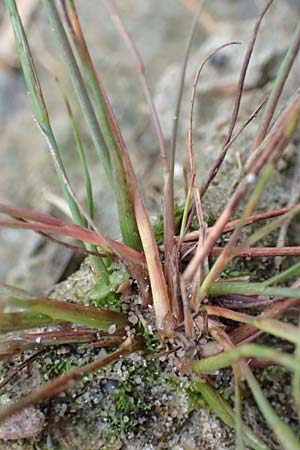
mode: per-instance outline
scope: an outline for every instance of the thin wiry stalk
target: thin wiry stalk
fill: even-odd
[[[178,248],[180,249],[182,240],[185,240],[185,236],[187,229],[187,223],[188,215],[190,207],[191,200],[194,184],[194,177],[192,177],[191,181],[186,197],[185,205],[181,223],[180,232],[179,234],[180,240],[178,244]],[[199,232],[198,235],[199,237]]]
[[[165,179],[164,198],[164,242],[165,264],[165,273],[168,286],[171,297],[173,298],[177,295],[174,290],[173,281],[174,274],[173,271],[174,263],[171,259],[175,256],[174,247],[175,243],[174,238],[175,234],[174,211],[174,170],[178,127],[182,98],[183,92],[188,60],[199,17],[201,13],[204,2],[204,0],[201,0],[197,11],[194,17],[190,33],[187,42],[185,54],[180,76],[179,86],[173,122],[173,126],[170,151],[168,157],[168,168]]]
[[[246,121],[231,139],[229,143],[226,145],[224,150],[228,151],[228,150],[241,134],[247,126],[251,123],[253,119],[255,119],[260,110],[262,109],[265,104],[267,100],[267,98],[263,100],[263,101],[250,116]],[[186,228],[187,230],[190,226],[192,222],[194,216],[195,210],[195,205],[192,199],[191,204],[189,210],[189,216],[186,222]],[[211,181],[210,177],[207,178],[207,179],[202,185],[200,189],[201,197],[203,196],[209,185]],[[188,234],[191,235],[196,234],[199,232],[195,231],[191,233]],[[183,239],[186,240],[186,238]]]
[[[65,92],[59,82],[58,78],[55,78],[59,86],[61,94],[65,102],[66,107],[68,115],[71,125],[76,145],[80,160],[83,177],[84,177],[86,193],[87,209],[88,216],[92,219],[94,219],[94,207],[92,187],[91,180],[83,146],[78,126],[76,120]],[[98,274],[104,276],[104,282],[108,283],[108,279],[106,271],[105,265],[100,258],[98,257],[102,255],[96,255],[97,251],[96,247],[87,245],[88,250],[91,256],[91,261]]]
[[[85,221],[80,210],[80,206],[76,198],[71,191],[58,146],[50,123],[47,109],[32,56],[16,5],[15,0],[6,0],[6,6],[9,11],[16,41],[18,44],[20,59],[26,83],[32,100],[33,108],[37,123],[49,144],[51,155],[53,160],[60,185],[68,204],[74,220],[78,225],[85,226]],[[109,279],[104,265],[100,258],[96,258],[92,257],[94,266],[104,283],[108,283]],[[97,248],[88,246],[88,250],[95,251]]]
[[[235,375],[235,382],[234,380],[235,385],[234,404],[235,415],[236,437],[236,449],[239,450],[246,450],[244,444],[243,432],[242,425],[243,424],[242,417],[242,403],[241,392],[237,377]]]
[[[224,423],[233,428],[235,428],[235,421],[234,412],[230,406],[221,396],[214,388],[204,381],[196,381],[195,385],[197,389],[208,405],[221,419]],[[244,435],[246,444],[251,448],[257,450],[271,450],[268,446],[261,441],[248,427],[243,424],[242,428]]]
[[[241,219],[231,222],[223,229],[223,234],[231,231],[240,225],[244,226],[260,220],[281,215],[279,219],[273,221],[260,228],[246,239],[239,246],[232,250],[232,257],[239,256],[265,256],[288,255],[299,255],[299,247],[287,247],[281,248],[275,247],[250,248],[250,246],[254,244],[273,231],[287,221],[292,219],[300,210],[300,205],[296,205],[296,206],[275,211],[273,211],[268,214],[263,214],[255,216],[251,216],[241,225]],[[213,248],[210,254],[214,256],[219,256],[225,248],[214,247]],[[195,244],[184,243],[184,248],[186,251],[192,244],[192,248],[185,253],[195,253]],[[186,238],[187,241],[193,241],[198,238],[199,233],[198,232],[194,234],[190,233]],[[212,227],[207,230],[207,235],[212,231],[214,227]]]
[[[270,360],[289,369],[289,370],[293,371],[297,370],[297,363],[293,357],[293,356],[283,352],[275,350],[272,348],[265,346],[253,344],[249,344],[236,347],[234,349],[206,358],[199,360],[195,360],[193,363],[193,371],[199,374],[207,373],[230,366],[244,359],[255,357],[256,358]]]
[[[135,70],[138,76],[146,98],[154,127],[158,140],[162,163],[163,170],[167,172],[167,155],[164,138],[156,108],[151,95],[145,75],[145,67],[140,54],[130,34],[126,28],[118,11],[115,2],[112,0],[103,0],[110,13],[111,18],[120,34],[135,64]]]
[[[269,286],[280,283],[285,282],[290,279],[296,277],[300,274],[300,263],[296,263],[290,267],[286,270],[270,278],[263,282],[264,287],[265,286]]]
[[[259,310],[263,310],[267,307],[282,300],[277,297],[266,298],[262,299],[257,296],[250,296],[237,294],[233,294],[223,297],[218,297],[218,302],[219,306],[228,308],[232,310],[236,310],[242,312],[243,308],[248,311],[252,310],[256,312]]]
[[[258,329],[275,336],[288,341],[294,344],[299,342],[300,338],[299,330],[295,326],[271,319],[265,318],[262,316],[257,318],[250,315],[231,310],[222,307],[206,306],[204,308],[208,315],[214,315],[229,319],[238,322],[248,324]],[[281,291],[283,297],[289,295],[289,294],[284,295],[283,290],[284,288],[266,288],[268,292],[274,292],[274,294],[270,294],[268,295],[280,296]],[[259,293],[259,290],[254,286],[249,286],[249,291],[245,294],[252,295],[264,295]],[[298,293],[293,297],[299,300],[299,289],[297,289]],[[241,293],[237,286],[237,293]],[[293,289],[289,289],[289,291],[293,291]],[[236,283],[240,286],[242,284]],[[261,292],[265,292],[263,289]]]
[[[274,318],[279,316],[285,313],[291,308],[299,306],[300,302],[299,298],[295,299],[287,298],[288,299],[283,299],[279,302],[277,302],[266,309],[261,316],[265,318]],[[262,333],[254,327],[246,324],[247,325],[242,325],[230,333],[233,342],[236,344],[243,342],[248,342],[258,337]]]
[[[300,206],[300,205],[293,205],[295,206],[281,208],[276,210],[273,210],[258,214],[248,217],[247,222],[246,220],[245,226],[251,224],[255,223],[262,220],[266,220],[267,219],[276,217],[287,213],[288,212],[296,206]],[[232,221],[227,224],[224,230],[225,233],[232,231],[235,227],[239,221],[241,219],[237,219],[237,220]]]
[[[299,201],[300,193],[300,152],[298,151],[297,153],[291,189],[291,190],[287,207],[292,207]],[[287,219],[282,225],[278,235],[276,247],[280,248],[284,247],[285,243],[286,235],[290,224],[291,218],[287,218]],[[275,270],[279,271],[283,261],[283,258],[277,257],[275,260]]]
[[[224,147],[224,151],[227,152],[228,150],[237,139],[242,133],[247,126],[251,123],[253,119],[255,119],[260,110],[262,109],[265,104],[267,100],[268,99],[264,99],[263,101],[250,116],[246,121],[231,139],[229,143]],[[200,192],[202,198],[211,182],[214,175],[214,174],[215,173],[211,172],[207,179],[202,185],[200,189]],[[195,205],[192,203],[190,207],[189,216],[186,228],[188,229],[192,221],[194,215],[195,209]]]
[[[120,256],[115,253],[114,253],[107,251],[102,251],[102,252],[97,249],[96,251],[87,250],[86,248],[67,243],[67,242],[61,240],[41,231],[34,230],[44,238],[56,244],[58,244],[74,252],[80,253],[87,256],[91,256],[99,258],[103,258],[120,261]],[[26,222],[25,219],[24,222]]]
[[[191,100],[191,104],[189,120],[188,141],[189,155],[191,175],[193,184],[191,185],[194,189],[194,202],[196,209],[198,219],[199,227],[199,235],[198,246],[202,247],[205,237],[205,225],[203,217],[202,204],[198,185],[196,169],[196,163],[194,154],[193,141],[193,119],[196,91],[200,76],[203,69],[206,64],[212,56],[222,49],[228,47],[226,46],[237,44],[236,42],[231,42],[222,45],[208,54],[207,56],[201,64],[197,72],[196,73],[193,85]],[[197,295],[199,285],[202,281],[205,275],[204,270],[204,266],[202,263],[202,267],[199,267],[199,273],[198,280],[194,282],[193,295],[194,299]]]
[[[17,219],[24,219],[28,220],[58,227],[60,226],[62,227],[67,224],[61,219],[42,213],[29,210],[29,209],[17,207],[0,203],[0,213],[13,217]]]
[[[23,229],[46,233],[52,233],[72,237],[83,242],[86,242],[101,247],[105,253],[105,250],[112,251],[117,255],[117,258],[126,264],[133,263],[142,267],[145,265],[145,257],[140,253],[128,247],[117,241],[110,240],[110,239],[103,241],[101,237],[98,234],[84,228],[68,226],[64,227],[44,224],[40,223],[27,223],[23,221],[10,221],[0,220],[0,226],[5,227]]]
[[[274,169],[273,165],[269,164],[264,170],[255,187],[255,188],[248,201],[241,219],[223,250],[223,251],[216,261],[203,282],[200,289],[199,296],[197,299],[198,305],[205,298],[211,285],[217,278],[221,272],[234,256],[233,249],[239,237],[241,230],[247,219],[253,212],[264,191],[266,185],[273,173]]]
[[[8,376],[0,383],[0,389],[1,389],[7,384],[12,381],[13,378],[17,376],[22,369],[29,366],[31,362],[32,362],[44,354],[45,350],[40,350],[24,360],[21,364],[17,365],[17,367],[11,371],[10,372]]]
[[[270,404],[266,399],[261,388],[249,368],[245,368],[247,382],[250,388],[258,406],[265,419],[281,444],[285,450],[299,450],[300,448],[299,440],[293,432],[291,428],[277,416]]]
[[[102,236],[93,231],[87,229],[73,224],[68,224],[61,220],[45,214],[39,214],[23,208],[17,208],[1,204],[0,205],[0,212],[2,213],[23,220],[9,221],[0,220],[1,226],[5,226],[15,228],[21,228],[41,232],[58,234],[59,235],[70,236],[78,240],[96,245],[96,246],[101,248],[103,252],[112,253],[120,259],[126,262],[131,262],[140,265],[144,265],[145,261],[144,255],[129,247],[128,247],[121,243],[108,238],[103,239]],[[31,223],[24,222],[24,219],[35,222]]]
[[[267,162],[272,157],[276,161],[280,156],[292,137],[296,128],[299,119],[300,111],[300,97],[298,93],[293,96],[291,101],[275,124],[273,130],[268,136],[264,144],[264,148],[261,154],[252,165],[248,172],[249,177],[247,176],[243,179],[239,187],[219,217],[213,229],[209,234],[202,248],[198,250],[184,272],[185,281],[190,281],[199,266],[211,251],[215,243],[222,233],[225,226],[241,201],[251,188],[256,177]]]
[[[47,109],[37,73],[25,33],[16,5],[15,0],[5,0],[7,9],[10,15],[13,29],[18,46],[19,54],[24,76],[32,102],[35,116],[38,123],[41,128],[50,137],[54,144],[54,150],[62,166],[62,161],[50,123]],[[77,218],[78,222],[83,220],[77,207],[67,192],[65,187],[61,181],[60,175],[58,176],[62,189],[66,197],[73,216]]]
[[[203,10],[202,15],[198,18],[199,22],[204,29],[207,34],[209,35],[213,35],[217,32],[219,23],[206,8],[204,9],[203,7]],[[184,7],[188,10],[193,13],[196,11],[199,3],[198,0],[181,0],[183,4]]]
[[[243,247],[239,247],[234,250],[236,256],[272,256],[299,255],[299,246],[290,247],[277,248],[271,247],[251,248],[247,247],[261,238],[254,233],[252,243],[246,240]],[[248,218],[244,226],[263,220],[287,214],[287,216],[279,223],[279,226],[287,220],[290,220],[297,212],[299,205],[294,206],[296,207],[288,207],[270,211],[252,216]],[[196,245],[187,244],[190,242],[197,241],[199,237],[198,231],[194,231],[187,234],[184,238],[184,249],[189,249],[187,253],[193,253]],[[238,219],[227,223],[223,230],[223,234],[230,232],[235,229],[240,220]],[[261,229],[264,235],[271,232],[272,230],[277,228],[278,224],[274,222],[266,227]],[[210,255],[218,256],[224,248],[214,247],[213,248]],[[207,234],[208,234],[214,231],[214,226],[207,229]],[[286,213],[293,211],[291,216]],[[271,227],[268,232],[268,226]]]
[[[300,246],[296,246],[294,247],[284,247],[280,248],[276,247],[259,247],[243,249],[236,249],[234,252],[234,256],[250,258],[258,258],[275,257],[280,256],[278,257],[295,256],[300,256]],[[217,257],[223,252],[223,247],[214,247],[209,255]]]
[[[194,17],[190,32],[188,37],[185,51],[185,55],[180,75],[179,86],[176,103],[175,112],[173,120],[173,128],[171,146],[170,150],[168,163],[169,167],[169,171],[174,170],[175,157],[176,153],[176,145],[178,129],[182,99],[185,79],[188,61],[194,37],[196,30],[198,20],[205,2],[201,0]]]
[[[68,40],[67,38],[54,1],[43,0],[48,16],[51,21],[51,26],[55,31],[55,35],[59,41],[63,54],[65,63],[68,68],[69,74],[75,91],[81,107],[94,144],[97,151],[101,158],[102,164],[109,180],[111,180],[112,171],[111,164],[107,148],[104,140],[96,117],[82,77]]]
[[[264,106],[267,100],[267,98],[263,100],[263,101],[256,109],[241,127],[239,130],[224,147],[222,151],[222,152],[214,163],[214,167],[217,167],[212,170],[211,169],[207,178],[203,183],[200,190],[201,194],[201,196],[204,196],[211,182],[216,175],[216,168],[219,167],[222,162],[221,160],[223,156],[223,152],[225,154],[224,158],[225,157],[229,149],[241,134],[250,122],[254,119]]]
[[[101,138],[108,150],[112,171],[112,180],[119,213],[119,219],[122,236],[124,243],[137,250],[141,250],[142,246],[136,221],[133,208],[133,201],[130,192],[128,176],[122,153],[127,151],[124,144],[123,139],[118,139],[121,135],[110,104],[103,87],[98,77],[89,52],[81,27],[74,1],[72,0],[67,0],[68,8],[65,0],[61,0],[61,2],[69,34],[76,49],[85,81],[90,91],[93,105],[96,116],[100,125],[100,130],[102,134]]]
[[[238,42],[233,41],[233,42],[226,43],[213,50],[205,57],[196,73],[193,84],[192,91],[191,100],[191,104],[189,118],[188,142],[190,161],[191,174],[196,176],[196,165],[194,156],[193,141],[193,123],[194,109],[196,93],[197,88],[201,73],[204,67],[209,60],[217,53],[228,46],[241,44]]]
[[[242,249],[244,245],[245,247],[253,245],[271,232],[279,227],[287,220],[291,219],[300,212],[300,207],[299,205],[294,207],[287,213],[260,228],[249,236],[249,237],[237,248]]]
[[[269,9],[273,2],[273,0],[269,0],[269,1],[257,19],[253,30],[251,39],[248,46],[244,59],[237,88],[237,95],[231,120],[229,128],[228,134],[225,141],[225,146],[230,142],[236,123],[238,117],[244,85],[247,71],[254,48],[258,34],[260,26],[265,15]]]
[[[286,54],[282,62],[277,75],[271,92],[266,105],[260,124],[259,128],[252,147],[252,151],[256,150],[262,142],[267,134],[269,127],[275,111],[284,86],[299,50],[300,46],[300,23],[299,23],[293,36]]]
[[[196,169],[196,163],[194,154],[193,141],[193,116],[196,90],[200,75],[203,68],[212,55],[216,53],[220,48],[212,52],[205,58],[196,74],[195,79],[193,85],[191,101],[190,116],[190,121],[188,133],[188,144],[189,152],[190,166],[192,181],[191,187],[194,189],[194,202],[197,214],[198,221],[199,225],[199,233],[198,246],[201,248],[205,239],[206,226],[204,222],[202,204],[198,186],[197,174]],[[199,267],[198,273],[194,277],[193,290],[191,299],[190,304],[193,304],[198,293],[198,289],[204,278],[205,274],[205,266],[203,262]],[[181,284],[184,285],[184,280],[185,279],[181,278]],[[220,47],[223,48],[231,44],[226,44]],[[183,295],[182,288],[181,290]]]
[[[64,100],[68,116],[69,117],[78,153],[80,159],[81,167],[82,172],[85,183],[86,198],[87,204],[87,211],[89,216],[94,220],[94,207],[92,185],[91,180],[89,172],[88,165],[86,159],[84,147],[81,139],[77,121],[73,113],[70,103],[64,90],[57,77],[56,76],[56,81],[59,87],[63,100]]]
[[[266,347],[251,344],[238,347],[218,355],[193,362],[193,370],[197,373],[201,373],[214,370],[218,370],[223,367],[234,364],[242,359],[254,357],[257,358],[268,359],[286,367],[292,371],[296,370],[296,360],[289,355]],[[300,450],[299,442],[288,425],[285,424],[275,413],[266,399],[260,387],[252,373],[244,363],[242,369],[245,377],[253,394],[257,404],[266,420],[285,450]]]
[[[181,276],[180,278],[180,288],[182,300],[183,314],[184,318],[184,322],[185,336],[192,342],[193,342],[195,337],[194,334],[194,328],[190,305],[187,297],[186,290],[186,286],[183,278]]]
[[[147,301],[148,295],[146,290],[147,282],[147,270],[143,267],[138,267],[135,260],[135,255],[141,261],[142,255],[133,248],[119,243],[110,239],[105,238],[100,232],[96,224],[83,209],[76,196],[66,176],[64,171],[51,147],[51,143],[45,135],[54,162],[64,184],[66,188],[82,215],[86,220],[90,227],[94,229],[102,244],[106,248],[111,252],[115,253],[124,264],[133,277],[138,280],[143,298]],[[137,199],[136,203],[140,206],[134,211],[137,218],[140,218],[141,210],[143,215],[141,221],[138,225],[146,236],[146,241],[143,247],[146,254],[145,245],[149,244],[151,238],[151,244],[147,249],[146,260],[150,253],[155,257],[155,261],[152,267],[147,259],[150,277],[157,288],[155,294],[165,299],[164,293],[164,281],[163,276],[159,277],[159,271],[162,271],[159,258],[158,251],[149,217],[143,203],[129,158],[125,149],[125,153],[121,155],[124,159],[127,170],[130,175],[130,185],[131,191],[130,195],[133,200]],[[100,258],[95,258],[99,274],[102,282],[109,286],[109,276],[104,263]],[[35,231],[48,231],[40,229],[35,225]],[[169,303],[166,299],[164,308]],[[145,233],[145,223],[147,223],[147,230]],[[123,249],[125,251],[126,257],[124,257]],[[134,188],[131,187],[134,183]],[[135,254],[133,258],[130,257]],[[13,226],[12,224],[7,226]]]
[[[208,174],[207,179],[204,183],[201,189],[202,196],[204,195],[210,184],[217,174],[220,167],[225,158],[226,155],[229,148],[228,145],[231,140],[234,129],[237,121],[242,97],[246,75],[250,61],[254,48],[258,34],[261,23],[265,15],[273,2],[273,0],[270,0],[267,4],[258,18],[255,24],[250,42],[249,43],[244,59],[237,88],[236,98],[234,107],[228,132],[225,142],[218,157],[214,163]]]
[[[240,384],[242,377],[242,363],[238,362],[240,363],[233,364],[232,368],[233,370],[235,386],[235,391],[234,402],[235,408],[234,413],[235,415],[236,443],[237,450],[245,450],[244,445],[242,428],[243,428],[242,414],[241,405],[241,399]],[[229,351],[235,348],[235,347],[227,333],[219,326],[214,324],[209,327],[211,336],[215,338],[215,340],[221,344],[225,352]],[[208,324],[210,321],[208,319]]]
[[[99,236],[100,234],[102,238],[105,242],[105,238],[101,234],[98,228],[93,220],[85,211],[82,207],[70,183],[64,168],[55,139],[53,134],[45,132],[40,126],[38,122],[37,124],[45,138],[53,161],[55,166],[56,171],[63,187],[68,196],[71,200],[73,205],[75,205],[78,212],[81,216],[73,216],[73,218],[77,224],[81,226],[85,226],[85,218],[88,225],[96,231]],[[104,263],[101,259],[93,256],[91,257],[93,264],[103,283],[108,284],[109,282],[109,276]],[[87,249],[95,252],[97,251],[96,247],[92,246],[92,248],[88,243]]]
[[[110,259],[114,259],[118,260],[119,259],[117,255],[107,252],[105,253],[97,250],[96,252],[92,251],[90,251],[82,247],[67,243],[59,239],[49,235],[50,234],[40,232],[39,234],[44,238],[50,241],[51,242],[58,244],[74,252],[80,253],[84,255],[87,255]]]
[[[300,418],[300,341],[297,345],[296,343],[295,352],[295,360],[296,360],[298,364],[298,368],[294,373],[293,377],[292,382],[293,395],[296,412],[298,416],[298,421]],[[298,318],[298,320],[298,328],[299,330],[299,325],[300,323]]]
[[[268,295],[280,297],[284,297],[297,298],[300,294],[300,290],[284,287],[270,287],[266,286],[262,283],[252,283],[231,281],[227,281],[223,282],[217,282],[213,283],[209,290],[209,295],[226,295],[230,294],[253,295]]]

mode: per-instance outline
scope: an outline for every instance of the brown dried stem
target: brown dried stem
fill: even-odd
[[[84,376],[92,372],[110,364],[119,359],[134,351],[141,350],[141,343],[134,343],[122,348],[106,357],[96,360],[89,364],[72,370],[65,375],[58,377],[40,388],[37,389],[31,393],[12,404],[6,407],[2,407],[0,410],[0,421],[2,421],[19,411],[31,405],[36,404],[44,400],[52,397],[72,387],[80,381],[81,381]]]
[[[184,276],[186,281],[190,281],[193,276],[196,272],[197,268],[210,253],[217,240],[221,235],[226,225],[240,203],[249,191],[261,170],[266,164],[270,157],[275,164],[292,137],[298,122],[300,113],[300,94],[296,93],[277,121],[272,130],[266,139],[263,144],[263,149],[261,154],[254,162],[251,168],[251,172],[248,172],[248,176],[245,176],[240,185],[220,216],[213,229],[209,234],[202,248],[198,250],[185,271]]]
[[[155,105],[151,96],[145,74],[145,67],[141,55],[136,46],[130,34],[126,28],[119,13],[115,3],[113,0],[103,0],[110,14],[111,18],[120,34],[120,35],[128,50],[135,64],[135,70],[139,79],[145,95],[148,105],[154,127],[158,139],[162,163],[162,166],[165,172],[167,171],[167,156],[163,134],[160,122]]]
[[[247,71],[253,51],[258,34],[261,23],[263,19],[269,8],[273,2],[273,0],[270,0],[258,18],[255,24],[251,39],[248,46],[244,59],[237,88],[236,98],[231,120],[227,136],[224,144],[218,157],[211,168],[206,181],[203,184],[201,188],[201,195],[203,196],[207,190],[211,182],[216,176],[229,148],[228,144],[231,140],[234,129],[238,116]]]

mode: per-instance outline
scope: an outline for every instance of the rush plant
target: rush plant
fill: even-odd
[[[196,170],[193,142],[193,114],[197,84],[205,63],[226,44],[209,54],[196,74],[192,94],[188,146],[190,165],[190,182],[182,214],[178,221],[174,201],[174,167],[176,156],[176,141],[185,74],[192,42],[203,2],[199,3],[188,40],[181,76],[175,114],[170,112],[175,117],[170,150],[166,147],[160,122],[147,84],[143,62],[119,15],[113,0],[103,0],[134,61],[150,110],[160,149],[164,178],[163,243],[159,245],[139,187],[137,178],[110,103],[92,60],[81,27],[74,0],[42,0],[45,12],[62,53],[65,66],[95,150],[115,195],[122,238],[122,243],[105,236],[94,221],[93,190],[84,148],[76,118],[72,111],[69,100],[61,87],[78,152],[86,187],[86,205],[80,203],[69,179],[48,113],[35,64],[18,11],[15,0],[4,0],[10,15],[21,63],[37,126],[46,139],[60,186],[73,218],[72,223],[37,212],[2,204],[0,226],[32,230],[50,239],[52,235],[75,238],[85,247],[72,247],[89,255],[94,270],[97,274],[97,285],[103,298],[117,299],[119,284],[114,275],[118,262],[124,266],[129,277],[136,282],[144,307],[153,303],[157,335],[161,346],[167,345],[171,351],[182,347],[184,355],[181,365],[182,372],[192,374],[198,391],[216,414],[228,425],[236,430],[237,448],[268,449],[266,445],[250,431],[243,422],[241,409],[242,381],[246,381],[263,416],[284,449],[300,449],[299,439],[283,420],[277,416],[251,370],[260,365],[282,365],[292,373],[295,410],[300,411],[300,381],[299,362],[300,332],[296,325],[280,319],[291,309],[300,305],[300,262],[295,263],[274,277],[258,282],[222,276],[229,263],[236,257],[300,256],[300,247],[256,247],[257,243],[272,232],[286,226],[300,211],[300,204],[289,205],[285,208],[256,214],[255,209],[286,147],[292,140],[300,119],[300,93],[295,92],[279,114],[275,114],[281,93],[300,47],[300,24],[295,31],[267,100],[253,113],[248,122],[262,109],[259,126],[250,148],[248,160],[243,162],[243,173],[239,184],[223,211],[210,227],[205,223],[202,202],[231,146],[243,130],[235,131],[247,71],[261,22],[273,2],[269,1],[256,22],[245,55],[228,132],[223,146],[206,179],[200,183]],[[3,284],[0,289],[1,295],[0,325],[3,336],[0,349],[1,359],[5,360],[27,349],[97,340],[98,336],[114,349],[108,356],[62,375],[14,403],[0,409],[0,420],[4,420],[26,407],[38,403],[67,389],[88,374],[133,352],[144,352],[148,349],[146,335],[140,332],[128,339],[125,330],[128,320],[127,314],[105,307],[91,307],[35,296]],[[235,402],[231,406],[209,382],[209,372],[232,366],[235,382]],[[288,342],[294,350],[289,353],[255,342],[262,332]],[[244,231],[249,224],[262,222],[267,219],[272,219],[245,238]],[[47,325],[56,326],[54,334],[33,330]],[[71,332],[62,332],[64,322],[79,325]],[[208,344],[199,344],[199,338],[204,332],[210,337]],[[225,246],[217,246],[224,234],[230,235]],[[199,229],[192,231],[191,225],[196,216]],[[222,298],[224,306],[216,306],[215,296]],[[252,313],[244,313],[244,306],[251,303]],[[18,331],[18,341],[13,340],[11,333]],[[25,338],[21,330],[32,330]],[[243,212],[236,219],[238,208]]]

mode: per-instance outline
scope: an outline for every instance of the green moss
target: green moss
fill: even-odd
[[[59,376],[61,376],[67,373],[78,366],[74,361],[73,358],[69,358],[71,359],[64,359],[52,365],[49,369],[46,374],[49,379],[55,378]]]
[[[139,322],[137,326],[136,338],[140,340],[144,343],[144,350],[145,354],[149,354],[148,355],[157,353],[160,345],[160,341],[158,336],[155,334],[145,329],[140,322]]]
[[[108,308],[116,310],[120,310],[121,304],[120,295],[116,293],[119,286],[123,283],[129,281],[129,276],[124,267],[119,264],[113,263],[107,268],[109,274],[109,285],[104,284],[100,281],[97,281],[94,285],[90,293],[89,298],[89,305],[101,308]]]
[[[232,278],[250,276],[251,274],[251,272],[234,267],[229,267],[225,269],[224,270],[221,275],[222,275],[223,278]]]
[[[118,311],[120,310],[121,306],[120,296],[114,292],[106,291],[106,292],[103,296],[103,290],[102,286],[97,286],[95,292],[91,294],[91,296],[89,300],[89,305],[95,307],[112,309]],[[100,295],[98,289],[99,287],[102,293]]]
[[[153,226],[155,238],[158,244],[162,244],[164,237],[164,227],[163,218],[164,217],[160,216],[158,222]],[[176,227],[180,223],[184,213],[185,203],[175,206],[174,215],[174,222]],[[216,222],[217,216],[214,212],[204,213],[204,221],[207,225],[209,227],[213,225]],[[195,216],[192,221],[190,225],[190,231],[194,231],[199,229],[199,225],[197,217]]]
[[[157,360],[148,362],[146,366],[133,364],[126,366],[128,377],[112,394],[112,404],[114,408],[110,412],[109,422],[113,429],[118,434],[126,435],[131,432],[135,431],[141,421],[142,421],[152,412],[154,412],[154,399],[152,398],[151,389],[156,383],[161,375],[161,371]]]
[[[163,243],[164,235],[164,226],[163,219],[164,218],[160,217],[158,223],[157,223],[153,226],[155,238],[158,244],[162,244]],[[184,210],[184,204],[180,204],[182,205],[176,205],[174,211],[174,219],[175,226],[179,224],[182,218]]]
[[[286,368],[285,368],[281,366],[272,366],[264,368],[264,370],[258,370],[256,374],[257,379],[263,384],[270,382],[274,383],[275,382],[279,382],[283,384],[287,382],[287,377],[289,380],[290,376],[290,375]]]

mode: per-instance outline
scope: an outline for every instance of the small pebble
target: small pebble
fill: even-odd
[[[116,332],[117,326],[114,324],[112,324],[108,329],[108,333],[110,334],[114,334]]]
[[[45,421],[44,414],[34,407],[30,406],[14,414],[6,420],[0,424],[0,439],[9,440],[13,440],[29,438],[33,437],[39,434],[42,430],[44,426]]]

